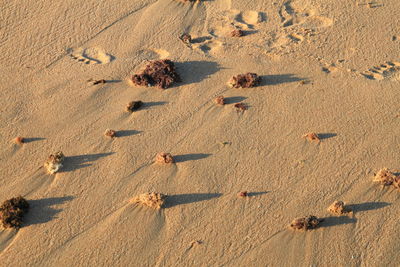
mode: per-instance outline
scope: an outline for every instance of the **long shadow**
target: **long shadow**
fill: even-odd
[[[73,156],[65,157],[64,165],[60,172],[70,172],[79,169],[87,167],[93,165],[89,163],[91,163],[101,158],[114,154],[116,152],[111,152],[107,153],[92,154]]]
[[[337,134],[335,133],[318,133],[318,137],[322,140],[323,139],[327,139],[337,136]]]
[[[222,196],[222,194],[220,193],[194,193],[192,194],[184,194],[174,195],[168,196],[165,202],[164,207],[166,208],[170,208],[179,205],[187,204],[204,201],[213,199]]]
[[[213,38],[210,36],[201,36],[203,37],[198,37],[191,40],[191,43],[201,43],[211,39]]]
[[[58,213],[63,210],[52,208],[51,206],[63,204],[65,202],[70,201],[75,197],[69,196],[64,197],[46,198],[35,200],[29,200],[28,202],[30,206],[28,213],[24,217],[24,226],[26,226],[45,223],[51,221],[55,216]]]
[[[323,220],[320,225],[321,229],[323,227],[328,227],[335,226],[339,225],[356,223],[357,221],[357,219],[344,216],[339,216],[341,217],[329,217],[323,218]]]
[[[155,106],[159,106],[167,104],[169,102],[163,101],[160,101],[156,102],[144,102],[143,105],[143,109],[148,109]]]
[[[46,140],[46,138],[34,137],[36,138],[24,138],[24,142],[27,143],[38,141]]]
[[[199,153],[197,154],[186,154],[174,156],[174,159],[176,163],[188,161],[197,160],[203,159],[208,157],[213,154],[207,154]]]
[[[116,132],[116,137],[125,137],[135,135],[141,133],[141,131],[131,130],[120,130]]]
[[[280,74],[276,75],[267,75],[261,76],[262,79],[261,86],[268,85],[276,85],[285,83],[298,82],[304,80],[303,78],[299,78],[297,77],[292,74]]]
[[[354,204],[348,205],[348,209],[354,212],[354,213],[372,210],[383,208],[387,206],[391,205],[391,203],[385,202],[364,202],[366,203]]]
[[[176,86],[189,84],[198,83],[215,73],[221,69],[218,64],[218,63],[210,61],[189,61],[185,62],[176,62],[177,70],[181,76],[182,82],[176,84]]]
[[[227,104],[231,104],[241,102],[245,100],[246,98],[247,100],[247,97],[237,96],[233,97],[226,97],[225,99],[225,103]]]
[[[262,191],[258,192],[248,192],[248,196],[251,197],[253,197],[266,194],[270,192],[271,191]]]

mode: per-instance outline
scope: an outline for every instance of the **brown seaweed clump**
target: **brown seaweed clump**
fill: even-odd
[[[157,86],[158,88],[165,89],[171,86],[175,82],[180,82],[181,80],[179,74],[176,72],[174,63],[171,60],[165,59],[159,60],[150,61],[146,66],[144,70],[140,73],[132,76],[132,80],[133,84],[140,86]]]
[[[333,214],[338,215],[343,215],[349,213],[350,211],[345,205],[343,201],[335,201],[328,207],[327,211]]]
[[[131,113],[138,110],[139,109],[143,106],[143,102],[139,100],[140,101],[132,101],[127,104],[126,109],[127,112],[131,112]]]
[[[17,197],[15,197],[8,200],[4,201],[0,207],[0,221],[3,227],[6,228],[17,228],[21,226],[23,217],[26,212],[28,212],[29,208],[29,203],[21,196]]]
[[[244,32],[243,31],[239,29],[236,29],[232,31],[230,35],[232,36],[230,37],[240,37],[244,36]]]
[[[174,159],[170,153],[167,153],[161,152],[156,155],[156,162],[159,163],[166,163],[166,164],[170,163],[174,163]]]
[[[186,33],[184,34],[183,34],[179,37],[182,42],[188,45],[191,43],[192,39],[191,35]]]
[[[237,103],[233,106],[239,111],[243,111],[242,112],[246,110],[247,110],[247,108],[245,104],[243,103]]]
[[[248,192],[246,191],[242,191],[238,193],[238,197],[239,197],[243,198],[248,197]]]
[[[24,143],[25,143],[25,139],[22,137],[19,136],[15,138],[14,141],[16,144],[21,145]]]
[[[133,204],[134,203],[138,203],[142,205],[147,206],[154,209],[158,209],[162,208],[165,202],[165,200],[167,196],[163,194],[159,193],[152,192],[150,193],[144,193],[137,196],[132,199]]]
[[[215,98],[215,100],[216,104],[221,105],[225,105],[225,98],[223,96],[219,96]]]
[[[244,74],[241,74],[234,76],[229,80],[228,84],[230,87],[239,88],[249,88],[254,87],[260,84],[261,82],[261,77],[260,77],[255,73],[248,73]]]
[[[311,142],[314,141],[318,143],[320,142],[320,138],[319,137],[316,133],[312,132],[311,132],[309,133],[308,133],[304,135],[303,134],[303,138],[305,138],[309,141]]]
[[[57,172],[62,168],[63,164],[62,164],[65,158],[63,153],[60,151],[59,151],[54,154],[51,154],[48,158],[44,164],[45,167],[50,174],[53,174]]]
[[[400,189],[400,176],[397,176],[387,168],[382,168],[384,169],[379,170],[377,174],[375,175],[374,180],[374,181],[379,183],[385,186],[389,186],[391,185],[396,188],[399,189]]]
[[[308,230],[317,228],[321,221],[322,223],[323,219],[319,219],[318,217],[312,215],[308,215],[310,216],[298,218],[294,219],[290,225],[289,224],[290,228],[291,228],[295,230]]]
[[[103,134],[107,137],[113,138],[116,137],[116,131],[111,129],[106,129],[105,133]]]

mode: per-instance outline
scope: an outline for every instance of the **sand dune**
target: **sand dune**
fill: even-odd
[[[188,2],[174,0],[94,1],[26,1],[0,3],[0,147],[0,202],[21,195],[31,204],[21,228],[0,230],[0,265],[5,266],[397,266],[399,261],[398,220],[400,194],[396,188],[373,183],[374,176],[380,169],[388,168],[397,176],[400,169],[398,150],[400,60],[398,19],[399,1],[279,0],[275,1],[211,0]],[[182,80],[163,90],[156,87],[134,86],[128,80],[151,60],[172,59]],[[164,207],[156,210],[130,202],[133,197],[146,192],[160,192],[168,196]],[[288,226],[293,219],[312,214],[324,219],[315,230],[293,232]],[[261,83],[251,88],[230,88],[227,84],[232,76],[251,72],[261,76]],[[65,156],[61,168],[54,174],[48,174],[43,166],[49,155],[61,150]],[[330,214],[326,209],[336,200],[342,200],[353,213],[340,216]],[[159,164],[154,160],[158,152],[172,153],[175,163]],[[141,100],[144,104],[134,112],[126,112],[127,103]],[[314,132],[321,141],[309,142],[302,136]],[[106,129],[116,130],[116,138],[105,138]],[[225,105],[217,105],[214,99],[219,96],[224,96]],[[190,34],[191,42],[181,42],[181,34]],[[245,33],[240,37],[232,37],[231,32],[236,29]],[[249,197],[236,197],[240,191],[248,191]],[[17,136],[25,138],[22,144],[14,143]],[[236,103],[243,103],[245,110],[236,110]]]

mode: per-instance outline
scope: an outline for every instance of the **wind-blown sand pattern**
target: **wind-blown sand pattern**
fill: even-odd
[[[179,0],[77,1],[24,0],[20,1],[1,1],[0,7],[0,202],[20,195],[28,200],[30,208],[18,228],[2,229],[0,233],[0,266],[375,266],[399,266],[399,191],[400,55],[399,0],[355,1],[313,0],[217,0],[183,1]],[[129,80],[150,62],[167,59],[172,61],[181,79],[164,90],[146,86],[129,86]],[[161,209],[155,210],[129,201],[142,192],[162,192],[169,196]],[[232,76],[254,72],[261,78],[254,88],[230,88],[227,83]],[[55,174],[49,175],[43,165],[49,154],[61,151],[66,155]],[[294,218],[304,218],[295,225],[316,227],[314,217],[303,217],[311,214],[322,220],[314,230],[293,231],[287,228]],[[174,164],[156,163],[158,152],[172,153]],[[339,212],[330,213],[327,209],[335,200],[341,200],[351,213],[340,214],[341,201],[333,208]],[[105,129],[115,130],[115,138],[104,137]],[[310,141],[302,136],[314,132],[319,140]],[[184,34],[191,35],[190,41],[183,42],[180,38]],[[234,30],[240,30],[240,37],[231,37]],[[248,197],[237,197],[244,189]],[[14,138],[24,137],[21,146]]]

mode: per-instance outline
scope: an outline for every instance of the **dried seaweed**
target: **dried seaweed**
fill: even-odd
[[[113,138],[116,137],[116,131],[111,129],[106,129],[105,133],[103,134],[107,137]]]
[[[311,215],[308,216],[294,219],[290,225],[290,229],[291,228],[295,230],[308,230],[317,228],[321,221],[322,223],[323,219],[319,219],[318,217]]]
[[[181,81],[179,74],[176,72],[174,63],[171,60],[166,59],[160,60],[151,61],[146,65],[145,69],[141,72],[132,76],[132,80],[133,84],[140,86],[156,86],[162,89],[165,89],[171,86],[173,83]]]
[[[215,98],[215,100],[216,104],[221,105],[225,105],[225,98],[223,96],[219,96]]]
[[[127,104],[126,109],[127,112],[132,112],[136,111],[142,107],[143,106],[143,102],[139,100],[140,101],[132,101]]]
[[[21,196],[17,197],[15,197],[8,200],[4,201],[0,207],[0,220],[4,228],[17,228],[21,226],[23,219],[24,214],[29,211],[29,203]]]
[[[337,215],[341,215],[348,214],[350,211],[345,205],[343,201],[335,201],[329,206],[327,210],[331,213]]]
[[[156,155],[156,162],[161,163],[174,163],[174,159],[170,153],[167,153],[161,152]]]
[[[139,195],[135,197],[131,200],[134,203],[138,203],[142,205],[147,206],[151,208],[158,209],[162,208],[165,202],[165,200],[167,196],[163,194],[159,193],[152,192],[150,193],[144,193]]]
[[[316,133],[312,132],[311,132],[309,133],[308,133],[304,135],[303,134],[303,138],[305,138],[309,141],[311,142],[314,141],[318,143],[320,142],[320,138],[319,137]]]
[[[260,84],[261,82],[261,77],[260,77],[255,73],[247,73],[245,74],[241,74],[234,76],[229,80],[228,85],[235,88],[249,88],[254,87]]]
[[[44,164],[45,167],[50,174],[53,174],[57,172],[62,168],[64,159],[65,158],[63,153],[60,151],[53,154],[51,154],[48,158]]]
[[[232,31],[230,35],[232,36],[230,37],[240,37],[244,36],[244,32],[243,31],[239,29],[236,29]]]

